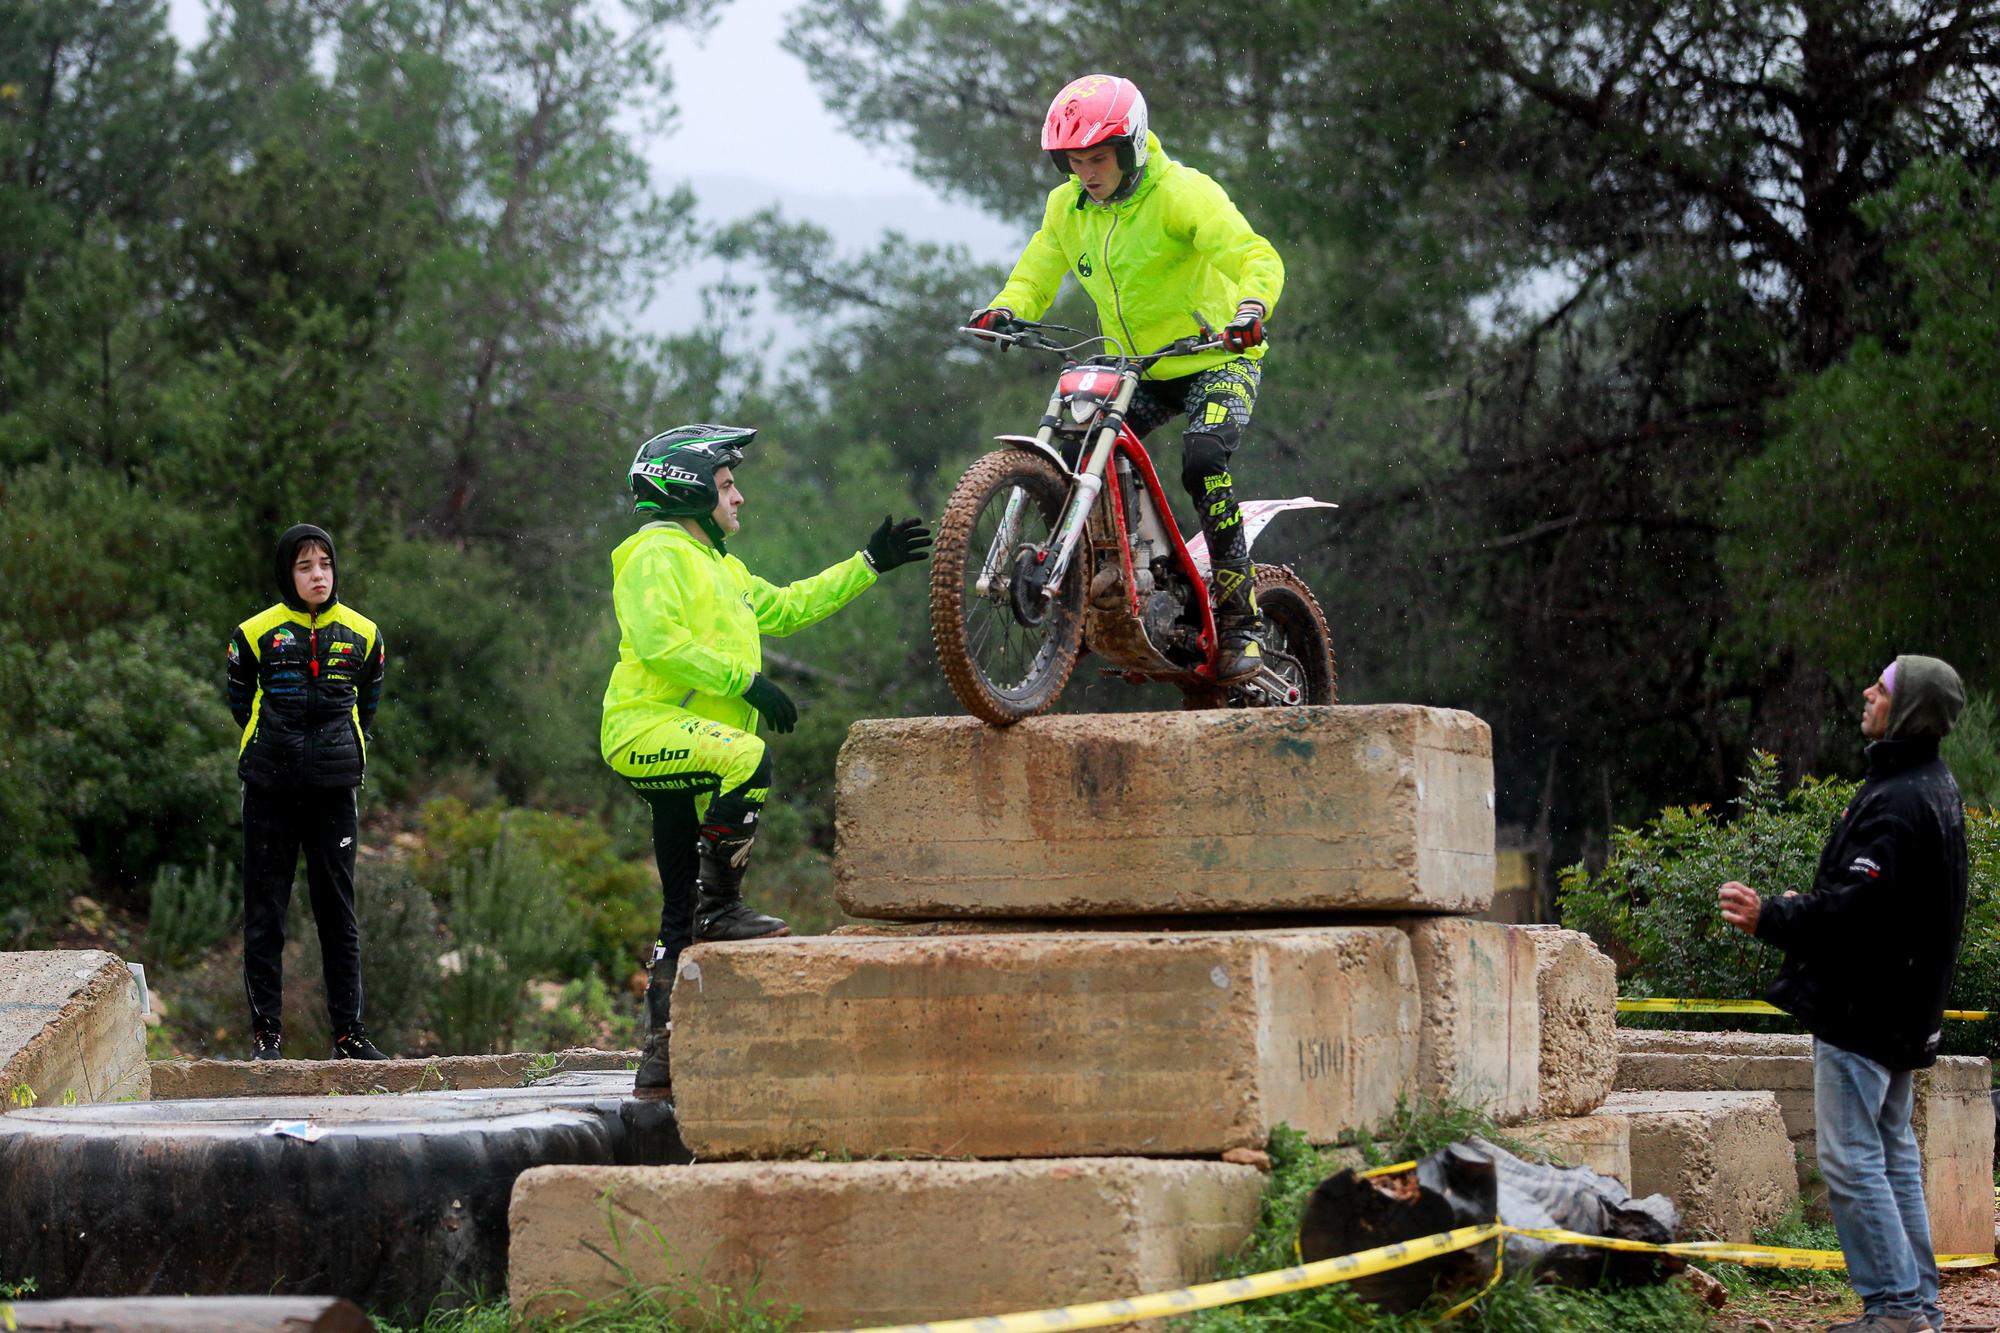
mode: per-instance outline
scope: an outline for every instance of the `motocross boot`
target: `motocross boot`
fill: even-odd
[[[650,967],[646,994],[647,1028],[641,1060],[635,1078],[634,1095],[647,1098],[671,1098],[671,1081],[669,1057],[669,1039],[671,1031],[670,1006],[672,973],[677,961],[665,957],[661,949]]]
[[[755,836],[756,807],[740,810],[730,804],[733,793],[716,799],[701,829],[694,932],[696,942],[732,942],[789,935],[789,927],[784,920],[752,910],[742,899],[741,886],[744,870]]]
[[[1262,640],[1264,625],[1254,594],[1254,566],[1246,555],[1238,561],[1218,562],[1213,569],[1214,611],[1218,641],[1215,678],[1222,683],[1240,681],[1255,675],[1262,667]]]

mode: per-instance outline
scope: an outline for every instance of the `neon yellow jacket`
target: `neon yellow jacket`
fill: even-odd
[[[1043,219],[1002,290],[988,303],[1029,319],[1040,319],[1054,302],[1065,272],[1073,274],[1096,305],[1102,330],[1124,354],[1143,354],[1197,330],[1190,312],[1198,310],[1218,329],[1234,316],[1239,300],[1256,299],[1273,313],[1284,284],[1283,263],[1272,244],[1253,230],[1219,185],[1204,174],[1168,158],[1149,131],[1149,157],[1139,184],[1128,197],[1103,206],[1090,201],[1074,174],[1049,194]],[[1220,351],[1159,362],[1146,373],[1150,379],[1177,379],[1236,358],[1237,354]],[[1266,347],[1260,345],[1240,355],[1261,359]]]
[[[607,761],[664,711],[686,711],[742,730],[755,731],[759,714],[740,697],[762,665],[760,635],[785,636],[827,617],[874,583],[876,576],[859,553],[809,578],[780,588],[752,575],[737,557],[720,553],[675,523],[648,523],[621,543],[612,554],[615,609],[620,628],[619,660],[610,677],[603,700],[601,746]]]

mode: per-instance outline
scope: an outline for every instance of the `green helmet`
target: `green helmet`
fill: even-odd
[[[717,469],[739,465],[746,447],[756,434],[756,429],[714,424],[689,424],[655,435],[640,445],[628,473],[636,509],[650,517],[707,519],[721,499],[714,475]]]

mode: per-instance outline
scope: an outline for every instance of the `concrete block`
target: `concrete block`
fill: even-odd
[[[1156,935],[1102,933],[919,938],[822,937],[694,947],[684,955],[674,990],[673,1070],[681,1132],[698,1159],[801,1157],[817,1152],[982,1157],[1205,1154],[1264,1146],[1273,1127],[1287,1123],[1318,1143],[1382,1120],[1413,1085],[1419,1018],[1415,967],[1404,935],[1384,926],[1293,931]]]
[[[1809,1054],[1756,1054],[1732,1053],[1727,1049],[1713,1053],[1693,1050],[1624,1052],[1618,1058],[1616,1083],[1620,1091],[1765,1091],[1774,1094],[1789,1136],[1797,1140],[1803,1135],[1809,1151],[1814,1122],[1812,1061]]]
[[[1659,1192],[1672,1198],[1681,1211],[1683,1239],[1707,1237],[1748,1243],[1755,1228],[1781,1219],[1798,1195],[1792,1149],[1775,1100],[1768,1092],[1615,1092],[1599,1112],[1630,1120],[1631,1192],[1638,1196]]]
[[[1800,1035],[1622,1030],[1618,1080],[1620,1089],[1767,1090],[1774,1095],[1793,1146],[1799,1186],[1815,1198],[1824,1193],[1818,1182],[1811,1037]],[[1990,1099],[1991,1067],[1984,1057],[1947,1056],[1915,1076],[1913,1120],[1924,1165],[1926,1199],[1936,1247],[1946,1253],[1984,1252],[1992,1240],[1991,1166],[1995,1128]]]
[[[1915,1076],[1913,1120],[1923,1162],[1926,1200],[1936,1251],[1950,1254],[1992,1252],[1995,1236],[1992,1179],[1996,1126],[1991,1097],[1992,1063],[1984,1057],[1947,1056]]]
[[[1553,1117],[1588,1116],[1614,1088],[1618,1062],[1615,965],[1583,932],[1557,929],[1536,929],[1526,932],[1537,953],[1536,990],[1540,1019],[1540,1114]]]
[[[1494,868],[1491,744],[1487,724],[1464,712],[1399,705],[1046,717],[999,729],[968,718],[918,718],[857,722],[840,752],[837,782],[837,897],[850,915],[875,918],[1137,916],[1150,914],[1378,910],[1477,912],[1491,903]]]
[[[1409,938],[1419,984],[1421,1019],[1417,1080],[1420,1095],[1482,1107],[1504,1124],[1534,1116],[1539,1106],[1541,1031],[1537,995],[1537,950],[1529,930],[1465,917],[1404,917],[1395,922]]]
[[[1631,1120],[1626,1116],[1594,1114],[1582,1116],[1537,1120],[1510,1130],[1511,1135],[1530,1147],[1544,1153],[1558,1165],[1583,1165],[1632,1187]]]
[[[154,1101],[252,1097],[349,1095],[510,1088],[520,1086],[538,1060],[547,1058],[530,1052],[370,1062],[302,1059],[258,1062],[217,1060],[164,1060],[151,1063],[152,1095]],[[576,1048],[554,1053],[553,1073],[620,1071],[635,1067],[641,1052]]]
[[[15,1089],[25,1086],[41,1104],[57,1103],[71,1092],[79,1103],[148,1098],[150,1085],[138,985],[129,968],[113,954],[97,950],[0,953],[0,1114],[15,1104]]]
[[[640,1283],[713,1284],[799,1311],[801,1328],[848,1328],[1010,1312],[1174,1288],[1210,1277],[1215,1263],[1240,1245],[1256,1224],[1263,1175],[1253,1167],[1205,1161],[1080,1158],[992,1162],[722,1163],[677,1168],[547,1167],[526,1171],[515,1183],[510,1215],[509,1291],[516,1307],[534,1317],[558,1316],[617,1288],[627,1279],[602,1257],[619,1254]]]

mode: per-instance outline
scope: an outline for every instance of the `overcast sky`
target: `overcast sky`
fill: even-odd
[[[802,64],[779,47],[787,19],[799,0],[727,0],[714,27],[699,45],[678,31],[669,46],[679,117],[670,133],[642,144],[660,189],[691,182],[707,219],[724,222],[777,203],[791,216],[825,226],[848,251],[865,248],[887,227],[918,239],[961,242],[983,261],[1010,260],[1027,238],[1018,226],[999,222],[969,205],[943,200],[888,152],[863,146],[850,137],[820,102]],[[699,288],[726,275],[721,265],[711,262],[693,266],[633,316],[640,327],[656,330],[673,329],[698,308]],[[170,27],[184,48],[198,44],[208,32],[209,16],[205,0],[169,0]],[[765,309],[755,319],[775,334],[776,313]],[[786,349],[781,335],[772,345],[774,357]]]

